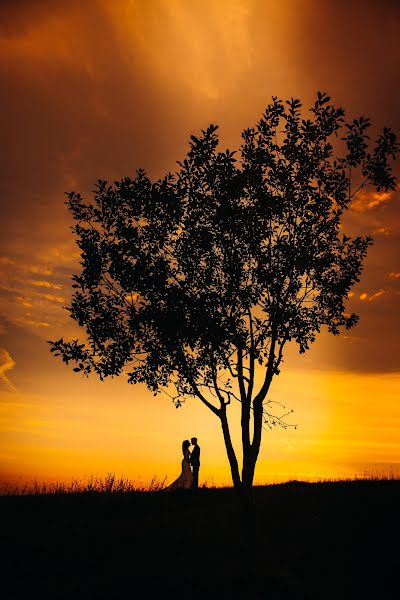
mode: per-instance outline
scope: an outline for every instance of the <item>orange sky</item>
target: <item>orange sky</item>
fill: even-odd
[[[196,2],[180,0],[62,1],[2,1],[0,24],[1,122],[0,240],[0,478],[66,479],[114,472],[147,482],[152,476],[174,478],[179,472],[181,439],[197,435],[202,449],[201,477],[219,483],[229,482],[229,469],[216,417],[193,399],[178,411],[165,396],[154,398],[143,386],[129,387],[124,380],[87,380],[52,359],[45,340],[80,335],[62,308],[71,296],[70,275],[77,270],[77,253],[70,230],[71,221],[64,204],[64,192],[74,189],[87,195],[98,178],[116,180],[143,166],[153,178],[170,171],[187,150],[189,136],[212,123],[219,123],[222,146],[238,147],[242,130],[256,122],[272,96],[300,98],[309,104],[318,89],[325,91],[352,116],[368,115],[378,128],[386,124],[400,131],[398,104],[400,50],[396,42],[400,19],[400,7],[396,1],[372,2],[219,0]],[[399,324],[400,276],[399,253],[400,212],[398,195],[368,194],[358,198],[346,225],[351,233],[373,234],[376,243],[369,253],[361,283],[356,286],[348,307],[361,315],[357,328],[335,339],[322,334],[310,352],[300,357],[290,348],[281,374],[274,383],[270,396],[295,410],[292,420],[299,428],[265,433],[256,476],[257,481],[274,481],[296,477],[348,476],[365,471],[380,471],[400,465],[400,405]]]

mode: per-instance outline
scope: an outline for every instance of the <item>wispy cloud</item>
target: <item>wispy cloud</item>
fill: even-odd
[[[57,247],[51,244],[43,246],[38,253],[32,253],[29,263],[23,256],[9,254],[0,256],[0,313],[4,318],[6,330],[10,325],[25,329],[32,333],[41,337],[48,335],[47,328],[56,326],[65,328],[66,316],[61,306],[66,303],[70,288],[69,273],[73,271],[73,264],[77,253],[72,239],[70,244],[61,244]],[[62,295],[57,292],[63,290]]]
[[[10,266],[8,265],[13,265],[17,262],[15,260],[7,256],[0,256],[0,265],[5,265]]]
[[[379,235],[389,236],[393,233],[391,229],[385,226],[383,226],[374,230],[373,233]]]
[[[362,212],[369,211],[383,204],[388,203],[394,195],[393,191],[384,192],[368,191],[360,191],[355,197],[352,203],[352,208],[358,212]],[[386,228],[381,228],[376,232],[386,234]]]
[[[200,97],[213,101],[223,97],[227,90],[237,86],[244,74],[252,65],[255,53],[254,42],[251,32],[251,22],[255,4],[253,0],[229,0],[229,2],[214,2],[190,3],[177,0],[160,0],[159,4],[147,3],[130,3],[129,6],[113,2],[108,4],[110,17],[115,27],[115,32],[127,56],[141,54],[150,72],[162,79],[167,77],[174,87],[192,88]],[[147,35],[142,35],[145,26]],[[174,63],[174,69],[169,68]]]
[[[52,289],[62,289],[62,285],[57,283],[46,281],[48,280],[30,280],[30,284],[36,287],[42,287]]]
[[[23,306],[27,308],[32,308],[33,306],[32,302],[30,300],[23,296],[16,296],[16,300]]]
[[[45,321],[39,321],[29,317],[29,314],[28,316],[24,316],[16,317],[13,321],[18,325],[28,327],[32,327],[36,329],[39,328],[46,328],[50,327],[50,323],[49,323]]]
[[[53,274],[53,270],[49,267],[44,265],[26,265],[26,270],[31,273],[40,275],[49,276]]]
[[[373,301],[382,296],[385,292],[384,290],[381,290],[371,295],[368,299],[369,301]]]
[[[0,379],[6,386],[10,390],[14,392],[17,391],[15,387],[8,377],[7,377],[5,373],[13,369],[16,363],[12,358],[8,351],[3,348],[0,348]]]
[[[43,298],[44,298],[52,302],[64,303],[65,302],[65,298],[52,294],[43,294]]]
[[[372,294],[368,294],[365,292],[361,293],[359,297],[360,300],[363,301],[373,301],[385,294],[385,290],[379,290],[379,291]]]

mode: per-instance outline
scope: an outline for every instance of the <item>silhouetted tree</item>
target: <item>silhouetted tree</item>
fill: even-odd
[[[212,125],[198,137],[191,136],[190,149],[176,174],[152,183],[141,169],[134,179],[125,178],[111,186],[99,179],[92,203],[73,192],[67,194],[69,208],[77,224],[73,228],[81,254],[82,274],[73,276],[75,291],[68,309],[73,319],[87,331],[85,341],[50,341],[52,352],[85,374],[95,372],[102,378],[127,372],[129,383],[143,382],[155,394],[165,389],[178,407],[188,397],[197,397],[220,421],[235,488],[251,491],[264,425],[287,424],[283,415],[274,415],[267,395],[274,375],[279,373],[285,345],[293,339],[304,353],[324,325],[334,336],[356,324],[358,316],[347,314],[344,303],[353,284],[358,281],[371,237],[349,238],[340,231],[342,217],[355,195],[368,185],[389,191],[396,188],[389,160],[399,152],[395,134],[386,127],[369,154],[367,132],[371,121],[362,117],[346,124],[343,109],[331,106],[329,96],[319,93],[307,117],[302,117],[300,100],[294,99],[284,102],[275,97],[256,126],[243,132],[240,152],[218,152],[217,126]],[[240,402],[243,462],[240,470],[230,433],[227,408],[232,401]],[[262,384],[257,388],[255,381],[256,368],[263,370]]]

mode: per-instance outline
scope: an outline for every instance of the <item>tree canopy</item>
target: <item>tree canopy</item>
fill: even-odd
[[[220,419],[235,487],[251,487],[265,420],[268,392],[273,376],[279,373],[285,345],[293,340],[304,353],[324,326],[334,335],[356,324],[358,316],[347,313],[345,303],[352,285],[358,282],[371,237],[347,237],[341,230],[342,219],[356,194],[369,185],[378,190],[394,190],[396,183],[391,164],[399,149],[395,134],[386,127],[369,149],[369,119],[362,117],[346,123],[344,110],[331,105],[328,95],[320,93],[306,116],[298,99],[282,101],[274,97],[255,127],[244,130],[240,151],[218,151],[218,128],[214,124],[191,138],[189,151],[175,173],[153,183],[142,170],[111,185],[99,179],[92,201],[84,200],[79,193],[68,193],[68,207],[76,223],[73,228],[81,254],[81,273],[73,276],[75,290],[68,311],[86,333],[84,340],[53,341],[51,351],[86,375],[94,371],[100,378],[126,373],[130,383],[144,383],[154,394],[166,389],[178,407],[187,397],[197,397]],[[229,433],[228,405],[236,400],[241,403],[243,463],[241,474]],[[255,368],[263,370],[263,384],[256,390]]]

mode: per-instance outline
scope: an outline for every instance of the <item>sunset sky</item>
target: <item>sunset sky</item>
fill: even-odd
[[[197,434],[202,451],[201,479],[220,484],[231,481],[218,419],[195,399],[177,410],[166,396],[155,397],[141,385],[129,386],[123,378],[104,381],[84,378],[52,358],[46,340],[81,335],[63,308],[71,296],[70,276],[80,270],[64,193],[75,189],[87,197],[99,178],[114,181],[144,168],[151,177],[161,177],[186,155],[189,137],[212,123],[220,124],[221,147],[238,148],[242,130],[255,124],[273,95],[283,98],[299,97],[307,107],[319,89],[328,92],[335,104],[345,107],[348,117],[371,116],[374,134],[386,124],[400,134],[400,48],[398,42],[400,5],[397,1],[271,0],[57,0],[2,0],[0,10],[1,135],[0,226],[0,480],[66,480],[113,472],[146,482],[154,476],[171,480],[180,473],[180,442]],[[400,318],[400,195],[369,192],[357,197],[347,221],[348,232],[374,236],[361,280],[349,301],[349,310],[360,314],[359,326],[337,338],[323,333],[305,356],[290,348],[280,376],[274,381],[270,397],[295,410],[289,421],[299,427],[265,432],[256,475],[257,483],[299,478],[342,477],[400,469]],[[235,438],[240,433],[236,417]]]

